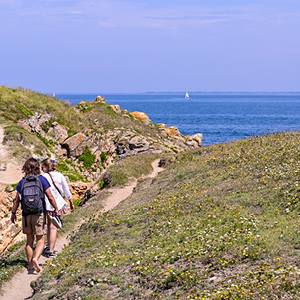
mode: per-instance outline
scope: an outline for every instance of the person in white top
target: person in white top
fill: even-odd
[[[50,184],[50,189],[57,203],[58,211],[56,215],[60,216],[68,213],[67,202],[63,199],[66,198],[70,203],[70,207],[71,211],[74,211],[74,205],[72,199],[72,195],[70,191],[66,180],[63,174],[59,172],[55,171],[57,169],[57,165],[54,160],[49,158],[42,161],[41,166],[42,170],[45,174],[42,175],[47,179]],[[57,237],[57,229],[51,222],[50,215],[54,215],[54,208],[50,203],[47,197],[45,197],[46,206],[47,214],[47,241],[48,245],[43,252],[50,257],[54,257],[56,254],[54,251],[54,249]]]

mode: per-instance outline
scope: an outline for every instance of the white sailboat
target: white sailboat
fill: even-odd
[[[186,92],[185,97],[185,99],[190,99],[188,92]]]

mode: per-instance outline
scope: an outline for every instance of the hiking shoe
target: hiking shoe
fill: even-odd
[[[42,251],[45,253],[49,252],[50,249],[49,246],[46,246],[44,250]]]
[[[48,253],[48,258],[53,258],[57,256],[57,252],[55,251],[51,252]]]

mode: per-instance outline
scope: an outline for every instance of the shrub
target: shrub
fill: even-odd
[[[73,199],[72,198],[75,209],[78,208],[79,204],[81,200],[82,199]]]
[[[77,159],[80,161],[82,161],[85,167],[85,168],[90,169],[93,164],[95,163],[96,159],[96,155],[93,155],[89,149],[87,147],[83,155],[82,155]]]
[[[105,184],[103,180],[98,183],[98,187],[99,189],[103,189],[105,185]]]
[[[100,156],[102,162],[106,162],[107,160],[107,154],[104,152],[102,152]]]
[[[70,170],[69,167],[66,162],[63,161],[56,164],[58,165],[57,171],[62,172],[66,172]]]

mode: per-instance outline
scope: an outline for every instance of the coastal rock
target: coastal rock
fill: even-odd
[[[95,98],[94,102],[97,103],[106,103],[106,98],[103,97],[99,95]]]
[[[0,254],[2,254],[10,245],[14,243],[16,238],[22,230],[21,221],[17,221],[16,225],[11,223],[10,218],[12,208],[13,204],[13,200],[15,197],[16,192],[15,191],[8,193],[4,192],[5,188],[5,185],[0,185],[0,220],[1,218],[0,225]],[[17,219],[19,220],[21,216],[21,212],[20,207],[17,212]]]
[[[78,199],[82,198],[85,193],[87,190],[92,184],[93,183],[86,183],[79,181],[75,182],[69,182],[68,185],[73,199]]]
[[[54,131],[55,137],[55,138],[61,145],[68,137],[68,133],[64,126],[63,126],[56,122],[55,121],[52,125]]]
[[[146,113],[140,112],[134,111],[136,112],[132,112],[131,115],[132,115],[137,119],[143,122],[144,124],[149,125],[151,123],[152,123],[150,119],[149,118]]]
[[[14,240],[19,233],[21,232],[22,228],[22,227],[19,221],[17,224],[18,224],[16,227],[16,224],[12,224],[9,217],[5,218],[0,221],[0,228],[4,228],[4,230],[1,230],[0,239],[0,254],[2,254],[7,248],[9,246],[14,242]]]
[[[67,157],[68,153],[66,149],[61,147],[62,146],[58,145],[54,147],[55,152],[58,156],[63,158]]]
[[[196,134],[192,136],[191,137],[192,140],[196,141],[199,147],[202,147],[203,139],[203,135],[199,133],[197,134]]]
[[[166,129],[167,127],[167,125],[163,123],[159,123],[161,124],[156,124],[159,125],[161,128]]]
[[[27,119],[19,120],[18,123],[19,126],[29,131],[39,133],[37,134],[41,134],[43,132],[41,126],[48,123],[51,117],[51,114],[45,114],[41,115],[37,113],[34,114],[36,115],[29,117],[31,118]]]
[[[77,134],[66,140],[62,145],[66,148],[68,152],[68,156],[72,157],[76,157],[76,158],[83,154],[86,147],[87,139],[86,135],[82,133],[77,133]]]
[[[120,114],[121,112],[120,106],[118,105],[110,105],[110,106],[116,113]]]
[[[167,127],[166,131],[169,136],[173,138],[176,137],[181,137],[181,135],[177,127],[173,126],[168,128]]]

